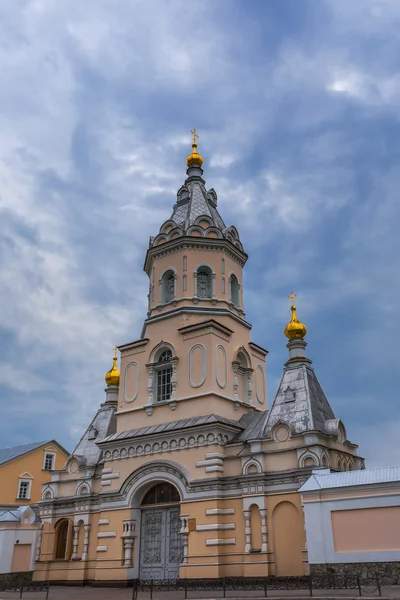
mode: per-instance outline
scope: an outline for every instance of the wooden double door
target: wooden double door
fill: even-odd
[[[162,508],[160,507],[142,510],[142,514],[140,556],[140,579],[174,579],[179,577],[179,567],[183,560],[183,537],[179,532],[181,528],[180,511],[179,506]]]

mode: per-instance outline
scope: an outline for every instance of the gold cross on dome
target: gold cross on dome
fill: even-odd
[[[290,303],[294,304],[294,301],[297,296],[297,295],[292,292],[288,297],[288,299],[292,302]]]
[[[118,346],[115,346],[113,347],[114,353],[115,356],[118,348],[116,347]]]
[[[197,144],[197,140],[199,136],[198,135],[195,128],[192,131],[191,129],[191,133],[193,136],[193,144]]]

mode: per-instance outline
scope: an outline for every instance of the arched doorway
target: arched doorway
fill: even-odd
[[[183,540],[180,531],[181,527],[180,512],[180,496],[178,491],[172,484],[165,482],[159,482],[150,488],[143,497],[141,505],[142,512],[141,525],[140,579],[172,579],[179,578],[179,567],[183,560]]]

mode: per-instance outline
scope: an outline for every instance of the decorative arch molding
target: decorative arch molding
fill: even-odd
[[[243,474],[247,475],[252,473],[258,473],[256,474],[262,473],[262,467],[259,461],[253,458],[250,458],[243,466]],[[252,467],[256,467],[256,471],[250,471],[250,473],[249,472],[249,468]],[[259,506],[259,508],[264,508],[264,506]]]
[[[201,387],[204,383],[206,379],[207,371],[207,364],[206,349],[203,344],[196,344],[189,350],[189,383],[191,387],[196,388]],[[195,351],[199,349],[201,353],[201,376],[200,381],[196,382],[193,379],[194,362],[196,364],[196,359],[193,355],[199,353]]]
[[[262,405],[265,401],[265,377],[263,368],[258,363],[255,370],[256,396],[257,400]]]
[[[250,356],[248,352],[244,346],[242,346],[238,348],[236,355],[238,357],[239,354],[243,354],[244,357],[246,361],[246,368],[250,368],[252,367],[251,360]]]
[[[91,493],[91,489],[89,483],[85,481],[83,482],[82,482],[78,485],[76,495],[81,496],[88,495]]]
[[[339,444],[340,443],[344,443],[347,439],[347,435],[346,430],[342,421],[340,419],[338,425],[338,430],[337,435]]]
[[[288,440],[291,436],[291,430],[289,424],[284,421],[280,420],[272,427],[271,433],[271,437],[278,442],[283,442]]]
[[[42,500],[49,500],[54,499],[54,491],[52,488],[48,487],[42,492]]]
[[[136,399],[138,394],[139,386],[140,369],[139,364],[135,361],[130,361],[126,367],[124,373],[124,382],[123,393],[124,401],[128,403],[134,402]],[[131,378],[133,381],[133,392],[132,396],[128,396],[127,393],[128,375],[130,371],[132,371]]]
[[[172,219],[170,219],[166,221],[161,225],[159,233],[163,233],[167,234],[171,232],[171,230],[176,228],[177,227],[177,223]]]
[[[209,227],[213,226],[213,222],[210,216],[205,214],[197,217],[194,222],[194,225],[200,225],[201,222],[207,222]]]
[[[226,387],[227,381],[227,359],[225,347],[220,344],[216,345],[215,361],[215,365],[216,381],[219,387],[223,389]]]
[[[159,343],[151,350],[149,358],[149,362],[152,363],[156,362],[157,356],[160,350],[169,349],[172,353],[173,356],[175,356],[175,350],[172,344],[168,342],[164,341],[162,341]]]
[[[127,478],[121,487],[120,492],[125,498],[128,505],[139,507],[145,494],[151,486],[158,481],[165,481],[170,483],[178,489],[181,499],[184,500],[188,497],[190,475],[183,467],[171,461],[154,461],[138,469]]]
[[[328,455],[324,450],[321,455],[321,466],[326,467],[326,468],[329,467],[329,457]]]
[[[316,466],[314,467],[320,466],[320,463],[319,456],[315,453],[309,450],[307,450],[300,456],[299,461],[299,467],[302,468],[309,466]],[[305,463],[307,459],[311,459],[314,461],[314,465],[306,465]]]
[[[201,226],[197,225],[193,225],[187,229],[187,235],[190,235],[194,233],[192,232],[195,232],[200,234],[199,237],[205,237],[205,231]]]

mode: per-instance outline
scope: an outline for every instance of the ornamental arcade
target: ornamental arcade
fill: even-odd
[[[192,152],[187,158],[187,178],[178,191],[171,217],[165,221],[147,249],[144,268],[149,280],[148,309],[140,338],[115,348],[113,366],[106,376],[105,399],[63,468],[54,472],[43,488],[40,512],[43,524],[34,575],[34,579],[67,582],[123,583],[136,578],[154,578],[289,575],[309,573],[300,488],[316,467],[346,470],[363,468],[363,460],[357,454],[357,446],[347,440],[345,427],[332,411],[306,354],[306,327],[298,320],[292,294],[291,319],[285,330],[289,354],[274,400],[268,410],[266,395],[266,350],[250,340],[251,326],[245,318],[242,271],[248,258],[236,227],[226,226],[217,208],[217,193],[207,189],[203,177],[203,159],[197,149],[197,135],[194,129]],[[120,353],[120,371],[117,366],[117,349]]]

